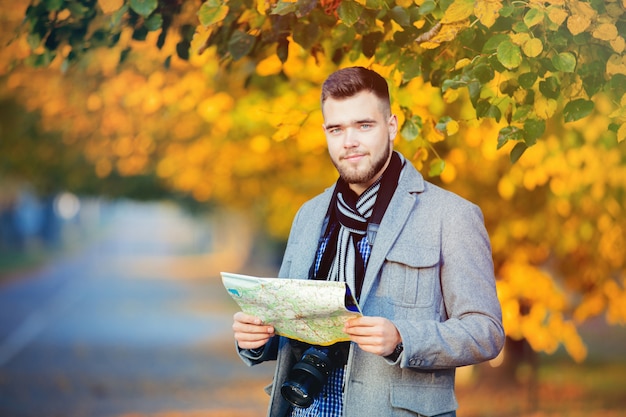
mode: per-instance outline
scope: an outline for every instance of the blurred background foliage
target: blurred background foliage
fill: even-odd
[[[381,72],[390,82],[394,110],[402,127],[397,146],[427,178],[477,203],[483,209],[492,244],[506,331],[511,341],[528,343],[534,351],[552,353],[562,345],[574,360],[582,361],[587,353],[576,327],[598,315],[614,326],[626,324],[626,126],[626,1],[386,0],[34,0],[20,3],[1,0],[0,117],[0,210],[15,200],[15,184],[30,183],[43,196],[67,190],[77,194],[149,199],[174,198],[202,207],[223,207],[245,211],[268,239],[284,240],[297,207],[335,181],[335,172],[327,157],[319,107],[319,86],[329,73],[342,66],[363,65]]]

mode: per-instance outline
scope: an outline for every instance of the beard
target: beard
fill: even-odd
[[[345,167],[340,164],[341,161],[333,159],[332,161],[336,168],[340,176],[340,178],[348,184],[365,184],[375,179],[390,158],[391,151],[391,147],[387,146],[384,152],[379,155],[376,159],[373,159],[370,165],[365,167]]]

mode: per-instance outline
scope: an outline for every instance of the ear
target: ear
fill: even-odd
[[[398,132],[398,120],[396,115],[392,114],[389,119],[388,124],[389,138],[391,142],[393,142]]]

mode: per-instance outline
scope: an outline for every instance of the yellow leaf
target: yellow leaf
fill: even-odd
[[[441,20],[442,23],[452,23],[461,21],[466,19],[470,17],[474,10],[474,0],[455,0],[448,8],[445,12],[443,17]]]
[[[260,15],[265,16],[266,14],[267,2],[264,0],[255,0],[254,2],[256,5],[256,10]]]
[[[550,7],[548,12],[548,16],[549,20],[556,24],[560,26],[565,20],[568,16],[567,12],[561,8],[557,7]]]
[[[614,51],[620,54],[626,49],[626,42],[623,37],[619,36],[609,42]]]
[[[419,46],[425,49],[434,49],[440,46],[441,45],[440,43],[427,41],[428,42],[421,42]]]
[[[597,14],[590,4],[586,2],[576,1],[571,1],[569,4],[570,12],[571,10],[572,15],[578,15],[585,18],[585,19],[592,20],[596,18]]]
[[[619,143],[623,142],[626,138],[626,123],[622,123],[622,124],[618,130],[617,135],[617,139],[618,143]]]
[[[510,200],[514,195],[516,191],[516,185],[512,182],[510,178],[505,176],[498,182],[497,190],[498,188],[498,194],[505,200]]]
[[[474,7],[474,14],[485,27],[491,27],[499,16],[499,12],[503,6],[501,0],[486,0],[482,1],[477,1]]]
[[[113,13],[121,8],[125,1],[121,0],[98,0],[98,4],[105,15]]]
[[[444,25],[439,32],[433,39],[441,42],[454,40],[459,32],[463,29],[469,26],[469,19],[464,21],[455,23],[454,24]]]
[[[605,8],[608,15],[612,18],[619,19],[622,15],[624,12],[623,10],[618,3],[608,3]]]
[[[607,62],[606,69],[606,73],[609,77],[615,74],[621,74],[626,75],[626,56],[622,57],[614,53]]]
[[[257,64],[256,71],[259,75],[263,76],[276,75],[281,71],[282,67],[282,63],[276,54],[272,54]]]
[[[534,108],[537,116],[543,119],[548,119],[553,116],[556,110],[557,106],[557,102],[553,99],[549,99],[544,96],[540,96],[535,99]]]
[[[585,31],[591,24],[591,20],[581,15],[571,15],[567,20],[567,27],[572,35],[577,35]]]
[[[511,33],[510,36],[512,42],[517,45],[520,46],[522,45],[531,39],[530,35],[527,33]]]
[[[458,132],[459,128],[459,124],[457,121],[453,120],[452,120],[447,123],[446,124],[446,133],[449,135],[453,135]]]
[[[396,3],[399,6],[406,9],[414,4],[414,1],[412,0],[397,0]]]
[[[429,142],[434,143],[439,142],[445,139],[444,134],[435,128],[435,124],[433,120],[429,118],[424,124],[422,132],[424,138]]]
[[[608,41],[615,39],[618,35],[618,31],[615,25],[611,23],[603,23],[596,28],[592,33],[592,36],[597,39]]]
[[[471,60],[467,58],[463,58],[456,62],[454,69],[457,70],[463,68],[469,64],[470,62],[471,64]]]
[[[459,97],[459,93],[457,89],[447,89],[443,95],[443,99],[445,103],[451,103],[455,102],[458,98]]]
[[[537,38],[533,38],[524,43],[522,47],[524,54],[531,58],[536,57],[542,53],[543,49],[543,44],[541,40]]]

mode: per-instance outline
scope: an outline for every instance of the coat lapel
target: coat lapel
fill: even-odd
[[[291,273],[294,275],[289,278],[300,279],[308,279],[310,268],[314,261],[322,231],[326,214],[334,191],[334,187],[330,187],[315,200],[315,206],[306,214],[306,218],[300,220],[299,226],[303,230],[297,235],[301,236],[299,246],[298,257],[294,259]]]
[[[391,247],[399,235],[416,204],[418,194],[424,190],[424,181],[422,176],[408,161],[401,175],[397,189],[392,198],[379,227],[369,260],[365,275],[359,305],[364,304],[370,291]]]

